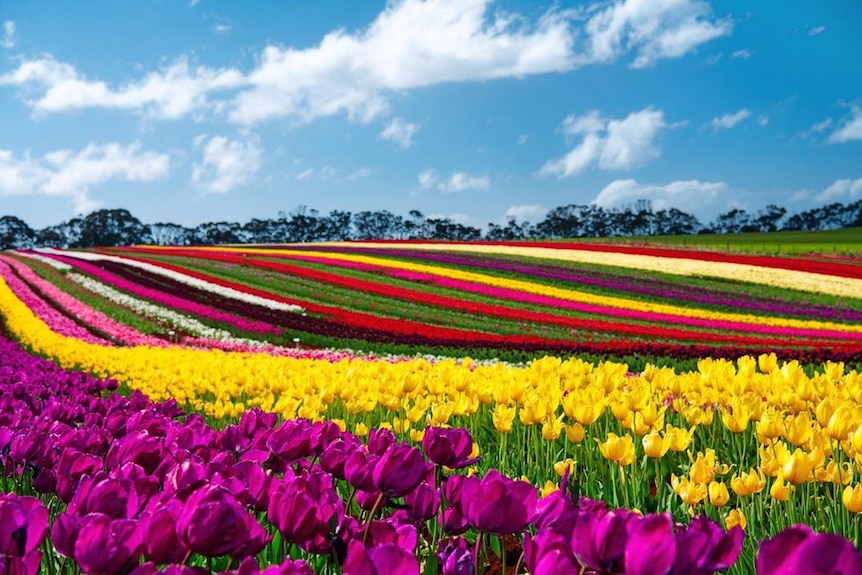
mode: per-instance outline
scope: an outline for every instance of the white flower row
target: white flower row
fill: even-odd
[[[58,270],[65,272],[71,270],[72,266],[54,259],[43,256],[37,253],[25,252],[19,252],[15,251],[16,255],[32,259],[38,261]]]
[[[67,251],[61,251],[46,249],[42,251],[89,261],[111,261],[127,265],[164,276],[190,286],[204,290],[209,292],[256,305],[260,305],[275,310],[294,312],[304,311],[301,306],[281,302],[267,298],[247,293],[228,287],[219,285],[156,265],[127,258],[89,252]]]
[[[141,314],[164,321],[172,326],[185,332],[191,333],[197,336],[221,340],[231,339],[232,335],[228,331],[210,327],[197,320],[157,305],[139,299],[122,292],[89,277],[76,273],[68,273],[67,277],[78,283],[88,290],[106,298],[113,302],[127,307]]]

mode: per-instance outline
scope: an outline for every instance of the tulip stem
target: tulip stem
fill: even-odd
[[[482,545],[482,539],[483,535],[482,532],[477,532],[476,541],[474,547],[474,573],[477,575],[481,575],[483,570],[480,570],[480,561],[479,556]]]
[[[377,510],[384,497],[384,493],[381,492],[375,502],[369,514],[363,536],[363,544],[366,542],[370,529],[373,517]]]

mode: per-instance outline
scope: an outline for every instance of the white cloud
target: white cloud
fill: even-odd
[[[44,195],[69,197],[73,199],[77,213],[83,213],[99,206],[89,195],[93,188],[109,181],[148,182],[164,178],[169,174],[170,161],[167,155],[141,150],[141,145],[136,142],[126,146],[116,143],[102,145],[92,144],[79,151],[57,150],[47,153],[40,159],[31,158],[29,153],[18,159],[11,151],[0,150],[0,195]]]
[[[314,172],[313,168],[307,168],[307,169],[301,172],[296,176],[296,180],[301,181],[305,180],[311,177],[314,173]]]
[[[599,111],[592,111],[582,116],[569,116],[563,122],[561,129],[566,136],[584,136],[580,144],[563,157],[546,162],[540,171],[540,175],[547,176],[567,177],[579,173],[595,162],[603,170],[626,170],[646,163],[660,156],[660,149],[655,145],[654,141],[659,131],[666,126],[662,112],[649,108],[629,114],[625,119],[611,120],[602,117]]]
[[[723,53],[718,53],[709,56],[705,59],[706,64],[712,66],[718,64],[723,58]]]
[[[661,59],[678,58],[692,51],[702,44],[731,32],[733,22],[728,18],[715,20],[709,3],[701,0],[626,0],[614,2],[606,8],[595,13],[586,24],[588,51],[584,58],[589,62],[609,62],[618,58],[626,51],[636,51],[636,57],[630,66],[640,68],[651,66]]]
[[[227,193],[249,182],[259,169],[261,164],[262,152],[254,138],[244,142],[236,140],[232,141],[222,136],[209,137],[205,134],[195,138],[195,147],[202,148],[203,157],[200,163],[194,163],[192,173],[192,184],[206,192],[217,193]]]
[[[743,50],[738,50],[732,53],[731,57],[732,59],[743,60],[751,58],[755,53],[755,51],[748,49],[741,49]]]
[[[217,24],[213,27],[213,31],[217,33],[218,34],[225,34],[231,30],[231,26],[227,24],[221,23]]]
[[[537,221],[545,217],[549,210],[546,207],[536,204],[530,205],[518,205],[510,206],[505,213],[505,218],[516,218],[519,222],[528,221]]]
[[[813,36],[818,35],[826,31],[827,27],[820,25],[822,26],[817,26],[809,28],[808,30],[808,34],[809,36]]]
[[[847,179],[840,179],[836,181],[820,193],[814,196],[814,200],[821,202],[854,201],[862,198],[862,177],[855,180]]]
[[[452,193],[470,190],[485,190],[490,188],[490,178],[486,176],[472,176],[463,172],[459,172],[451,175],[448,179],[441,182],[437,186],[440,191],[447,193]]]
[[[344,179],[347,181],[355,181],[366,177],[371,174],[371,168],[363,167],[347,175]]]
[[[125,84],[116,89],[110,88],[105,82],[85,79],[73,67],[50,58],[22,62],[15,71],[0,77],[0,84],[13,85],[26,88],[41,87],[45,89],[43,95],[36,99],[28,99],[27,103],[38,113],[56,112],[88,108],[111,108],[131,110],[152,118],[163,119],[176,119],[191,115],[199,118],[205,111],[214,111],[223,106],[208,102],[207,93],[236,89],[244,83],[243,75],[236,70],[201,67],[192,68],[187,59],[181,58],[136,82]]]
[[[851,109],[851,119],[845,122],[843,126],[832,133],[828,138],[828,142],[833,143],[842,143],[854,140],[862,140],[862,108],[854,106]]]
[[[406,122],[399,118],[394,118],[384,129],[378,136],[382,139],[395,142],[401,147],[405,149],[411,147],[414,143],[412,139],[414,134],[419,131],[422,125]]]
[[[634,53],[633,67],[649,66],[661,59],[682,57],[705,42],[731,32],[731,20],[716,20],[705,0],[617,0],[602,9],[550,10],[534,20],[518,14],[492,9],[493,0],[394,0],[365,28],[352,33],[341,29],[330,32],[315,46],[301,49],[275,45],[266,46],[251,71],[194,67],[183,57],[141,78],[114,85],[86,77],[71,66],[48,59],[21,62],[18,70],[0,78],[0,82],[25,88],[26,102],[35,112],[48,113],[94,107],[130,110],[150,118],[171,119],[226,113],[231,121],[246,125],[280,117],[303,123],[324,116],[346,114],[351,121],[367,122],[387,113],[391,94],[442,83],[480,81],[568,71],[582,65],[604,63]],[[63,72],[62,76],[32,73],[34,63]]]
[[[653,209],[657,210],[675,208],[688,213],[701,213],[713,206],[728,193],[728,186],[722,182],[701,182],[697,180],[677,181],[664,185],[640,184],[634,179],[627,180],[616,180],[604,188],[596,197],[592,203],[606,208],[624,206],[632,203],[640,199],[646,199],[651,201]]]
[[[734,126],[752,115],[750,110],[744,108],[732,114],[729,113],[722,116],[714,118],[712,121],[712,126],[714,130],[725,128],[726,129],[734,127]]]
[[[420,189],[427,189],[432,188],[435,184],[437,180],[436,172],[432,169],[428,169],[420,173],[417,178]]]
[[[16,27],[15,22],[11,20],[3,21],[2,30],[2,37],[0,37],[0,45],[4,48],[10,49],[14,47],[16,42],[15,36],[16,32]]]
[[[522,145],[526,144],[529,138],[530,137],[526,134],[520,134],[517,140],[518,145]]]

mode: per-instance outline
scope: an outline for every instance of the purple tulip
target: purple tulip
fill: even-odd
[[[390,429],[382,428],[374,428],[369,431],[367,445],[368,452],[374,455],[381,455],[394,445],[396,444],[397,440],[394,434]]]
[[[359,541],[351,540],[348,545],[347,555],[343,567],[343,575],[419,575],[420,567],[418,560],[413,553],[395,544],[385,544],[367,548]]]
[[[270,449],[273,455],[289,465],[301,458],[309,457],[314,453],[311,441],[311,424],[306,420],[286,420],[271,432],[267,440],[266,446]]]
[[[194,567],[174,564],[166,565],[163,569],[159,569],[155,563],[151,562],[147,562],[140,565],[131,571],[128,575],[210,575],[210,571],[202,567]]]
[[[322,469],[337,479],[346,479],[345,470],[345,465],[348,458],[356,449],[359,442],[349,442],[342,438],[336,438],[329,443],[320,454],[320,464]]]
[[[274,484],[269,496],[268,519],[281,531],[285,538],[311,553],[328,553],[331,549],[331,525],[340,525],[344,517],[343,503],[333,487],[331,477],[318,470],[291,478],[285,477],[283,481]]]
[[[0,556],[6,556],[20,558],[27,556],[37,549],[44,540],[48,529],[48,511],[40,501],[32,497],[20,496],[13,494],[0,494]]]
[[[140,526],[144,541],[144,553],[149,559],[158,564],[179,563],[184,559],[189,550],[177,533],[177,521],[183,509],[183,502],[167,495],[151,500],[152,511],[146,511],[141,515]]]
[[[475,567],[475,563],[470,545],[466,540],[460,537],[439,542],[437,555],[442,571],[442,575],[474,575]]]
[[[569,541],[563,536],[553,531],[548,530],[539,532],[533,537],[527,534],[524,540],[524,561],[532,575],[553,575],[565,573],[580,573],[581,567],[574,557]]]
[[[678,530],[676,536],[676,557],[673,567],[670,571],[671,575],[689,575],[710,574],[718,570],[726,569],[734,564],[741,550],[744,534],[740,527],[736,526],[725,533],[721,527],[705,516],[701,515],[692,519],[687,528]]]
[[[373,473],[378,457],[367,453],[364,449],[355,449],[346,459],[344,465],[344,472],[346,481],[352,486],[358,489],[371,492],[377,490],[373,478]]]
[[[779,575],[801,573],[812,575],[855,575],[862,574],[862,555],[851,542],[836,534],[817,534],[805,525],[797,525],[784,530],[773,538],[761,542],[756,559],[756,571],[758,575]]]
[[[628,539],[627,526],[628,515],[617,510],[604,513],[587,513],[583,512],[578,515],[573,535],[573,548],[575,556],[582,565],[590,569],[602,572],[609,571],[620,568],[623,561]]]
[[[407,511],[408,515],[413,521],[422,522],[428,521],[437,515],[441,501],[440,492],[426,481],[423,481],[411,492],[404,496],[404,503],[410,507]]]
[[[476,463],[480,458],[468,459],[473,449],[473,441],[469,432],[461,428],[450,428],[426,427],[422,442],[423,450],[430,461],[436,465],[448,467],[452,469],[459,469]]]
[[[38,575],[41,563],[41,552],[35,551],[24,557],[6,556],[0,555],[0,573],[7,575]]]
[[[271,565],[261,570],[255,558],[249,557],[242,561],[238,568],[235,570],[221,572],[217,575],[315,575],[313,571],[307,563],[300,560],[294,561],[288,558],[281,565]]]
[[[535,514],[538,494],[535,488],[528,483],[503,477],[496,469],[491,469],[484,478],[468,477],[462,482],[460,507],[465,518],[471,526],[481,532],[497,535],[513,534],[522,531],[530,522]]]
[[[176,529],[181,541],[192,551],[208,557],[213,557],[227,554],[235,558],[241,558],[258,553],[271,539],[260,524],[243,508],[232,494],[223,487],[212,485],[200,489],[189,497],[177,521]]]
[[[136,521],[127,519],[112,520],[109,516],[99,513],[84,516],[81,520],[75,545],[73,557],[80,566],[83,572],[89,575],[117,575],[128,572],[137,563],[143,547],[142,537]]]
[[[404,443],[393,445],[382,454],[373,469],[372,479],[377,489],[393,497],[400,497],[412,490],[423,480],[428,470],[428,466],[419,450]]]
[[[634,521],[629,531],[625,551],[625,570],[627,575],[664,575],[668,573],[673,565],[677,551],[672,518],[667,514],[653,514]]]

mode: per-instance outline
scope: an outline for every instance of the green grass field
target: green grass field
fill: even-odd
[[[596,240],[642,245],[664,245],[761,254],[820,254],[825,256],[838,255],[862,256],[862,228],[850,228],[849,229],[822,231],[798,231],[762,232],[731,234],[682,235],[678,236],[641,236]]]

